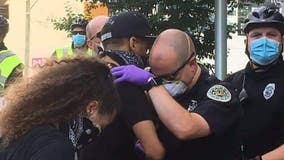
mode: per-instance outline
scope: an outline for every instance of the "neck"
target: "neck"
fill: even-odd
[[[277,60],[272,63],[268,65],[264,66],[259,66],[255,64],[252,62],[250,62],[250,66],[254,71],[255,72],[263,72],[268,70],[269,69],[279,61]]]
[[[197,65],[197,68],[191,81],[189,85],[188,86],[190,90],[197,82],[198,78],[199,78],[201,73],[201,69],[199,65]]]

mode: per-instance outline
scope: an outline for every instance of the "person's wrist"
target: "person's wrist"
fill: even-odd
[[[145,86],[144,87],[145,90],[148,91],[152,88],[158,86],[162,84],[162,81],[158,78],[153,77],[149,77]]]

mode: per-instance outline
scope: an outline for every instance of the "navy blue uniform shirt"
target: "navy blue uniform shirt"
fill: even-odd
[[[278,147],[284,143],[284,128],[283,124],[284,120],[284,65],[279,58],[279,60],[277,63],[271,66],[260,72],[255,72],[251,67],[249,63],[245,69],[238,72],[228,77],[227,81],[231,82],[233,86],[237,88],[239,93],[242,91],[241,97],[242,101],[241,100],[242,107],[244,111],[244,116],[242,120],[240,131],[242,134],[242,143],[243,153],[245,157],[250,158],[254,157],[257,155],[262,155]]]
[[[159,126],[159,135],[166,149],[166,160],[232,160],[238,152],[238,138],[237,129],[242,112],[237,96],[235,92],[228,83],[219,81],[219,80],[209,74],[206,70],[202,69],[201,74],[195,86],[182,95],[175,98],[182,106],[190,112],[196,113],[202,116],[207,122],[212,132],[212,134],[208,136],[190,140],[179,140],[163,125]],[[211,97],[217,95],[217,99]]]

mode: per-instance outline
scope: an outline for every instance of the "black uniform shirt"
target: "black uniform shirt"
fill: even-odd
[[[72,144],[68,138],[56,128],[52,126],[42,126],[40,127],[36,127],[18,139],[13,143],[12,143],[4,150],[0,151],[0,159],[3,160],[74,160],[74,155],[75,151]]]
[[[241,130],[240,130],[242,134],[244,154],[249,158],[264,154],[278,147],[284,143],[284,128],[283,124],[284,120],[284,67],[283,63],[278,62],[278,63],[270,67],[267,71],[261,72],[254,72],[248,64],[245,70],[239,71],[227,79],[237,88],[239,93],[244,85],[246,91],[244,95],[244,99],[241,104],[244,110],[244,116],[242,120],[241,126]]]
[[[133,125],[139,122],[146,120],[153,120],[154,122],[156,116],[153,107],[149,102],[144,92],[143,88],[134,84],[126,82],[117,84],[118,91],[121,101],[121,107],[120,111],[114,121],[108,126],[104,129],[100,136],[97,137],[93,143],[83,149],[80,159],[85,160],[137,160],[138,158],[135,150],[135,146],[136,138],[132,130]],[[119,61],[116,62],[120,62],[120,65],[124,65],[123,60]],[[120,58],[116,56],[117,60]]]
[[[184,94],[175,99],[186,109],[190,112],[194,112],[202,116],[208,123],[213,133],[208,136],[191,140],[187,140],[183,141],[176,138],[162,125],[159,129],[159,134],[167,150],[166,159],[179,160],[187,159],[196,160],[224,160],[232,160],[237,149],[238,145],[237,135],[236,131],[242,111],[235,93],[228,83],[221,82],[214,77],[210,76],[207,71],[203,70],[196,85]],[[219,102],[222,100],[214,100],[210,91],[210,89],[215,88],[215,95],[218,95],[218,90],[223,99],[225,102]]]

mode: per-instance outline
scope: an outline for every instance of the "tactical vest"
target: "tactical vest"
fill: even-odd
[[[13,71],[17,66],[21,64],[21,61],[19,57],[11,51],[9,50],[3,50],[1,51],[0,52],[0,90],[1,92],[4,88],[7,80]]]
[[[66,48],[59,48],[55,50],[56,54],[56,58],[59,60],[65,57],[70,57],[74,56],[74,54],[73,50],[71,46],[70,46]],[[89,48],[88,47],[87,53],[86,51],[87,56],[91,57],[93,54],[92,50]]]

